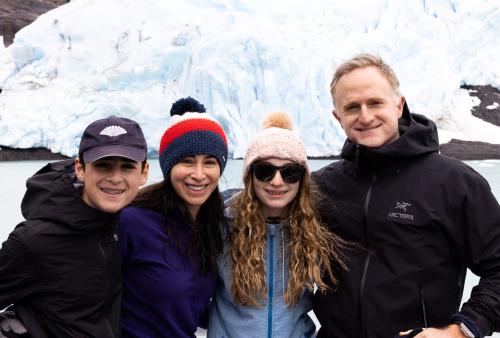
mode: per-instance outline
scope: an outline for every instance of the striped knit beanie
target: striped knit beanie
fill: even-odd
[[[307,155],[305,147],[300,138],[292,131],[293,125],[291,120],[287,113],[280,112],[275,112],[266,116],[263,123],[263,130],[258,133],[252,140],[249,145],[244,159],[243,170],[243,178],[245,179],[249,173],[251,164],[260,160],[271,158],[276,158],[290,160],[305,167],[307,173],[310,173],[307,162]]]
[[[164,177],[168,176],[172,167],[184,158],[188,156],[193,156],[199,154],[206,154],[214,156],[219,161],[221,176],[226,165],[228,154],[228,145],[226,136],[222,128],[217,121],[204,112],[190,112],[196,108],[190,107],[189,104],[181,109],[190,109],[186,112],[171,112],[171,117],[168,126],[161,139],[159,150],[159,161]],[[192,100],[204,108],[200,103],[193,99],[187,98]],[[174,102],[173,109],[176,104]]]

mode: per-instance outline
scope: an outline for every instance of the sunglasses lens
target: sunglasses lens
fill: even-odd
[[[270,165],[262,164],[257,164],[253,166],[253,172],[256,178],[260,181],[271,181],[275,174],[278,168],[274,166]]]
[[[301,180],[302,177],[304,172],[304,168],[302,166],[294,165],[292,166],[287,166],[283,167],[280,171],[280,173],[284,181],[288,183],[295,183]]]
[[[260,181],[271,181],[274,177],[278,169],[282,178],[286,183],[295,183],[299,181],[302,177],[304,172],[304,167],[297,165],[290,165],[282,167],[278,167],[268,164],[257,164],[253,166],[253,172],[256,178]]]

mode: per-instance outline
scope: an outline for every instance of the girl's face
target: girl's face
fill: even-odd
[[[185,203],[193,219],[195,220],[202,204],[205,203],[211,194],[216,188],[218,184],[220,176],[220,167],[216,158],[210,155],[202,154],[186,157],[172,167],[170,175],[170,180],[175,191],[178,195]]]
[[[253,164],[251,173],[253,176],[253,188],[258,198],[263,205],[264,218],[273,217],[286,217],[289,208],[289,204],[294,200],[298,192],[301,178],[304,174],[304,168],[289,160],[273,158],[269,158]]]

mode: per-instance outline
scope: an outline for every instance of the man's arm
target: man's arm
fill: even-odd
[[[448,223],[442,225],[453,242],[457,252],[461,259],[472,272],[480,277],[480,281],[472,290],[469,300],[464,304],[459,312],[450,318],[450,325],[442,328],[428,328],[414,337],[419,338],[431,338],[448,337],[467,338],[456,322],[465,322],[468,333],[477,338],[490,335],[500,330],[500,206],[492,193],[487,181],[476,172],[471,169],[456,176],[450,176],[448,181],[453,182],[442,197],[445,201],[452,201],[448,206]]]
[[[3,243],[0,252],[0,310],[11,304],[22,300],[35,290],[37,286],[36,272],[38,266],[37,261],[23,237],[21,232],[17,229],[10,234],[8,239]]]
[[[468,185],[463,187],[467,191],[461,208],[465,240],[464,256],[467,266],[472,272],[480,277],[480,281],[472,290],[470,298],[462,307],[458,315],[472,321],[483,336],[489,335],[500,330],[500,206],[493,195],[487,182],[483,177],[474,172],[477,176],[473,177],[468,181],[464,182]]]

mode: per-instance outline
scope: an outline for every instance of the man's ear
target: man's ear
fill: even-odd
[[[401,96],[398,103],[398,118],[401,118],[403,113],[403,110],[405,102],[406,101],[404,96]]]
[[[333,108],[332,113],[335,118],[341,125],[342,126],[341,120],[338,112],[334,109]]]
[[[142,171],[141,175],[140,186],[142,186],[146,184],[149,176],[149,162],[146,162]]]
[[[75,160],[75,173],[78,180],[83,183],[84,181],[85,172],[83,166],[78,156]]]

